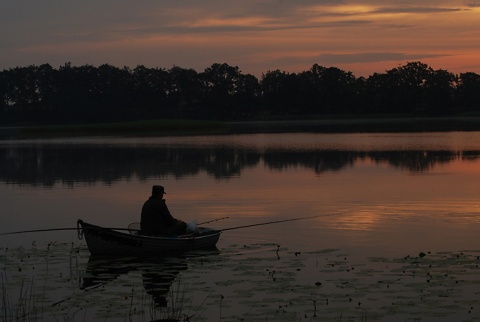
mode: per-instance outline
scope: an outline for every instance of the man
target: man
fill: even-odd
[[[163,186],[157,185],[152,186],[152,194],[142,207],[141,218],[141,233],[147,235],[178,235],[185,234],[187,226],[185,222],[175,219],[170,213],[163,197],[166,193]]]

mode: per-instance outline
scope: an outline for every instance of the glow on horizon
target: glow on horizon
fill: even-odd
[[[409,61],[421,61],[436,69],[444,69],[454,73],[469,72],[480,73],[480,3],[457,1],[423,1],[418,4],[408,4],[391,1],[345,1],[340,3],[326,0],[315,4],[305,1],[287,3],[278,0],[233,2],[219,3],[211,0],[200,3],[166,2],[148,2],[134,7],[127,1],[92,3],[55,3],[51,0],[35,4],[21,0],[12,2],[0,2],[0,69],[48,63],[57,68],[67,62],[77,65],[89,64],[98,65],[106,63],[121,67],[142,65],[165,68],[176,66],[202,71],[214,63],[226,62],[258,77],[265,72],[278,69],[289,72],[307,71],[314,63],[327,67],[332,66],[351,72],[356,76],[367,76],[403,65]]]

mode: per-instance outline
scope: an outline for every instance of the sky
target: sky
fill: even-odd
[[[108,64],[116,66],[134,68],[139,65],[169,69],[175,66],[203,71],[215,63],[226,63],[258,77],[270,71],[302,72],[311,68],[313,64],[350,71],[357,77],[381,73],[413,61],[421,61],[436,70],[443,69],[453,73],[474,72],[480,74],[480,0],[372,0],[192,0],[145,0],[141,1],[121,0],[0,0],[0,70],[23,66],[49,64],[57,68],[69,61],[75,66]]]

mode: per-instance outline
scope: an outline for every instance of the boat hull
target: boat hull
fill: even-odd
[[[77,224],[85,240],[89,250],[92,255],[116,255],[120,254],[127,255],[132,255],[147,254],[158,255],[204,249],[209,249],[214,248],[219,239],[221,232],[217,230],[200,227],[197,233],[184,236],[174,237],[164,237],[148,236],[125,233],[111,229],[98,226],[84,222],[79,219]]]

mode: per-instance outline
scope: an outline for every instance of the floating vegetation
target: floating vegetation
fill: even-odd
[[[419,251],[415,255],[396,258],[351,256],[337,249],[327,249],[314,252],[292,251],[275,244],[232,245],[218,252],[200,252],[180,257],[149,259],[132,257],[116,258],[94,258],[81,246],[51,242],[44,248],[37,245],[30,248],[2,249],[0,278],[2,298],[0,305],[0,321],[22,320],[27,321],[51,320],[92,321],[144,321],[170,319],[174,321],[207,321],[211,320],[232,321],[372,321],[389,319],[400,320],[480,320],[480,251],[442,252]]]

